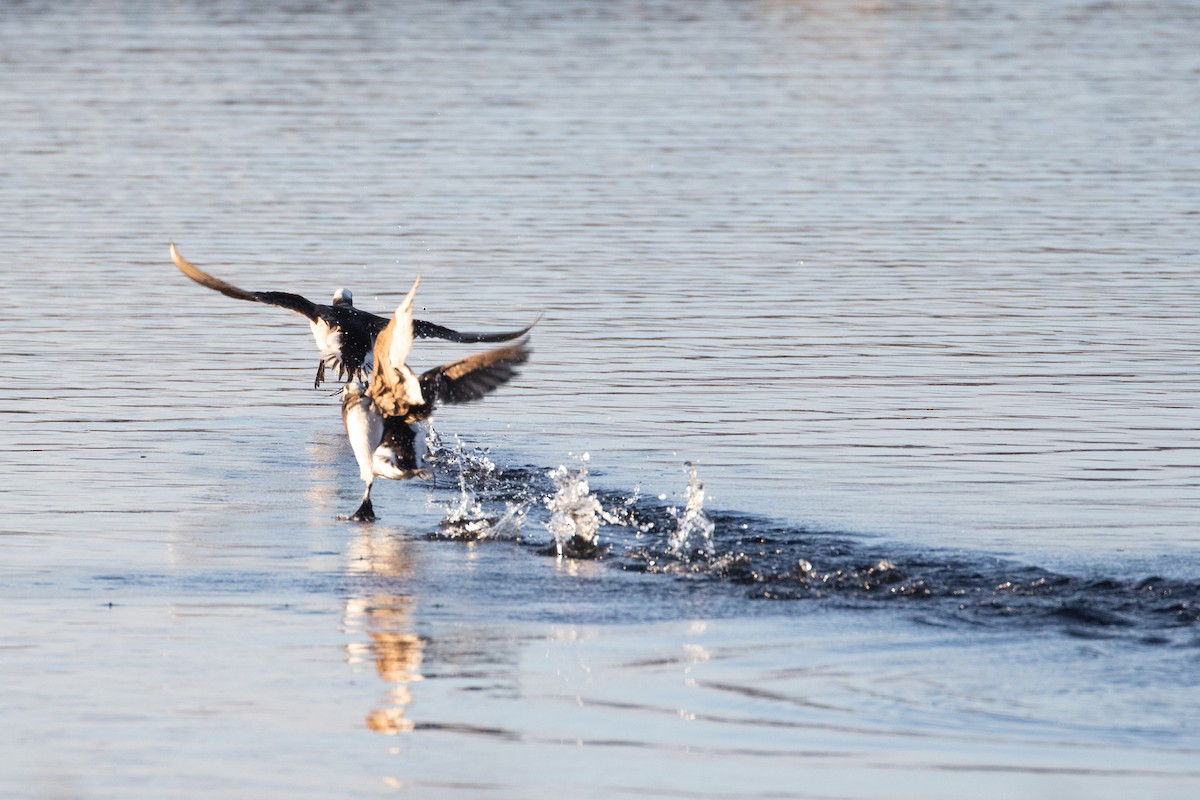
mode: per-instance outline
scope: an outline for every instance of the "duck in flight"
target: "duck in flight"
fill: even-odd
[[[481,398],[514,377],[517,367],[529,358],[528,338],[506,346],[479,353],[431,369],[418,376],[405,364],[414,338],[413,302],[419,283],[419,277],[375,340],[370,375],[366,381],[350,380],[342,396],[343,421],[366,488],[359,507],[348,519],[367,522],[376,520],[370,495],[375,477],[399,480],[415,477],[428,478],[430,473],[422,467],[418,424],[429,418],[438,405],[470,402]]]
[[[233,298],[279,306],[307,317],[321,357],[314,381],[315,389],[325,380],[326,369],[336,370],[339,379],[364,380],[371,374],[373,346],[377,337],[390,323],[389,319],[354,307],[351,291],[344,288],[336,290],[330,305],[315,303],[299,295],[285,292],[255,292],[243,290],[205,272],[184,258],[172,242],[169,252],[174,263],[183,274],[200,284]],[[511,341],[525,335],[537,321],[519,330],[497,333],[462,333],[440,325],[419,320],[411,320],[412,337],[421,338],[436,338],[462,343],[494,343]]]

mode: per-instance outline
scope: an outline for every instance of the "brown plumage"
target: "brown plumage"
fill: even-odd
[[[431,369],[417,376],[406,364],[413,338],[412,305],[419,282],[418,278],[386,326],[375,338],[373,366],[366,385],[355,382],[348,383],[343,396],[343,420],[366,487],[360,506],[350,519],[368,522],[375,519],[370,493],[375,476],[396,479],[427,476],[428,472],[421,467],[416,424],[429,418],[438,405],[464,403],[480,399],[512,378],[529,356],[528,338],[513,344],[469,356]]]

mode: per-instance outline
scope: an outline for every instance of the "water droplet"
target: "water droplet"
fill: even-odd
[[[669,537],[667,547],[674,554],[686,560],[691,558],[694,554],[710,558],[715,555],[715,548],[712,540],[715,525],[703,509],[704,497],[704,487],[698,476],[695,465],[690,462],[684,462],[690,480],[685,494],[686,502],[682,513],[674,508],[669,508],[668,512],[677,519],[676,529]]]

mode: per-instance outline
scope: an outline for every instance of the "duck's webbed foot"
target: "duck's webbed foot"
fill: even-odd
[[[337,519],[362,522],[373,522],[377,520],[373,507],[371,499],[367,496],[362,502],[357,510],[351,516],[339,515]]]
[[[372,522],[377,519],[373,509],[373,505],[371,500],[368,496],[360,505],[351,517],[351,521]]]

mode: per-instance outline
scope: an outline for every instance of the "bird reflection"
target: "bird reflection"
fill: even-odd
[[[365,722],[370,730],[387,734],[395,734],[413,730],[413,722],[406,713],[413,700],[410,685],[423,679],[420,670],[426,643],[414,631],[415,598],[410,595],[394,593],[397,585],[402,585],[412,573],[411,566],[404,542],[398,536],[372,532],[368,529],[350,543],[348,569],[362,593],[345,601],[344,628],[350,634],[367,633],[367,640],[347,644],[347,661],[352,665],[373,662],[378,675],[388,686],[378,705],[367,714]]]

